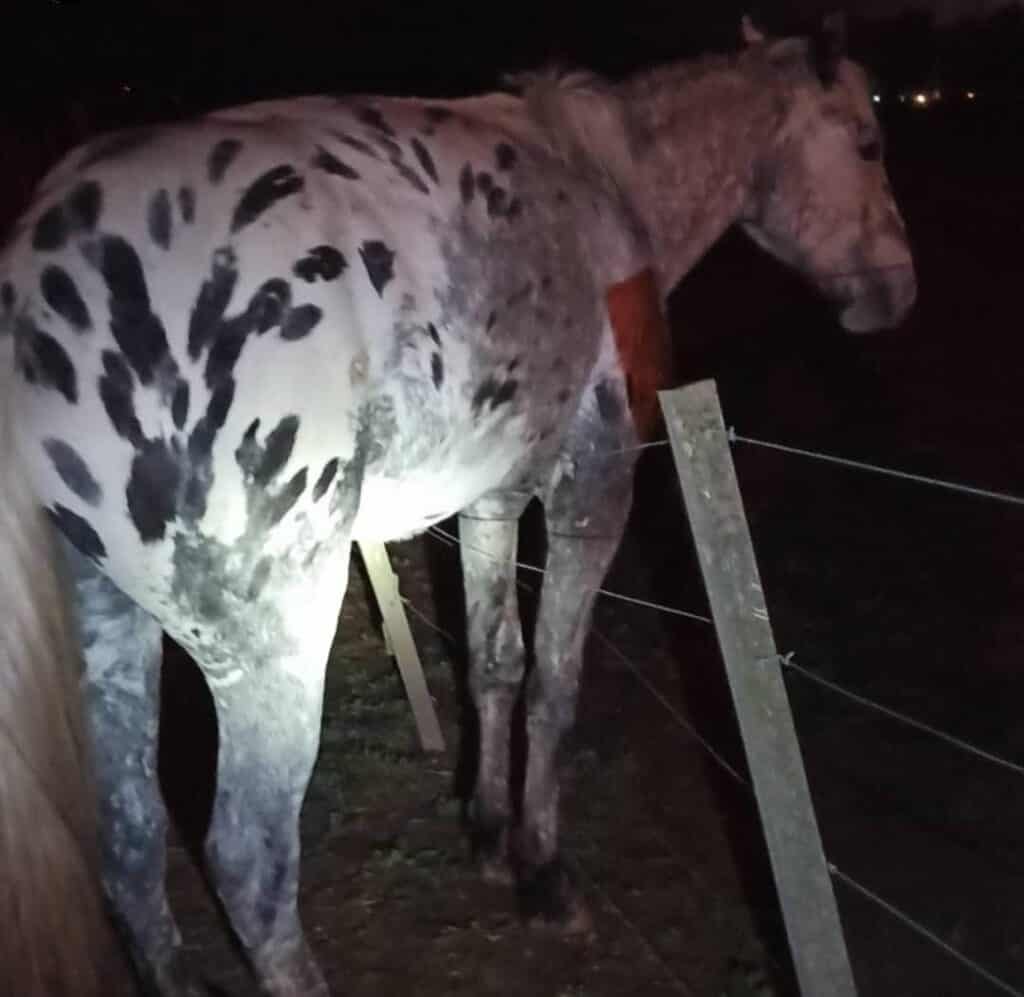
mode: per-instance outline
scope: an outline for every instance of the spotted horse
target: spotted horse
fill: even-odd
[[[377,97],[317,97],[257,103],[186,122],[105,136],[71,152],[43,181],[0,258],[3,483],[0,495],[0,796],[3,990],[24,995],[87,993],[95,905],[108,905],[147,992],[173,997],[204,992],[186,961],[164,890],[166,816],[155,775],[161,633],[190,651],[211,688],[219,729],[216,793],[205,851],[210,878],[265,993],[278,997],[329,993],[298,917],[299,813],[318,747],[325,663],[336,628],[352,542],[404,539],[459,513],[473,694],[482,732],[471,812],[485,868],[511,867],[533,914],[576,927],[585,912],[559,857],[556,748],[572,722],[591,600],[617,547],[631,501],[633,447],[651,431],[664,364],[663,299],[724,230],[736,223],[834,302],[843,328],[858,333],[899,323],[916,296],[911,250],[882,165],[882,141],[862,69],[844,55],[836,22],[813,38],[765,39],[746,20],[739,52],[658,67],[617,82],[545,71],[517,80],[507,91],[447,102]],[[525,673],[514,573],[518,518],[535,496],[546,510],[547,562],[526,694],[528,749],[522,816],[512,825],[508,783],[509,719]]]

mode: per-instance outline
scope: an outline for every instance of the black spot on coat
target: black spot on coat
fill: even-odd
[[[434,183],[438,183],[438,175],[435,163],[429,151],[424,143],[420,139],[413,137],[410,143],[414,153],[421,167]]]
[[[182,513],[194,522],[205,514],[208,494],[213,482],[211,455],[214,442],[224,424],[233,402],[235,386],[234,380],[229,378],[214,388],[204,414],[197,422],[188,438],[187,451],[189,473],[182,500]]]
[[[258,599],[269,579],[273,564],[273,559],[268,556],[260,559],[254,567],[247,593],[247,596],[250,601]]]
[[[61,248],[67,240],[69,232],[67,222],[65,218],[63,204],[57,204],[46,210],[38,219],[33,231],[33,248],[38,251],[54,251]]]
[[[43,444],[44,449],[65,485],[77,496],[90,505],[97,506],[103,496],[100,486],[91,473],[85,461],[74,447],[62,440],[48,437]]]
[[[331,131],[330,134],[351,148],[363,154],[372,158],[379,158],[376,152],[370,144],[359,138],[343,132],[335,131]]]
[[[599,414],[604,421],[610,423],[617,423],[622,417],[622,406],[614,389],[607,381],[602,381],[593,388]]]
[[[356,113],[357,118],[365,124],[387,136],[393,137],[395,134],[394,130],[386,120],[380,110],[372,106],[365,106],[358,109]]]
[[[407,164],[396,158],[392,158],[391,162],[393,166],[402,178],[412,187],[420,193],[425,194],[429,194],[429,189],[426,184],[415,170]]]
[[[428,322],[427,326],[428,334],[435,344],[440,347],[441,343],[440,336],[436,327],[433,322]]]
[[[179,209],[183,220],[186,224],[190,224],[194,221],[196,200],[195,192],[190,186],[182,186],[178,192],[178,197]]]
[[[132,374],[121,354],[108,350],[103,353],[104,374],[99,378],[99,395],[113,427],[119,435],[138,447],[143,440],[141,426],[134,410]]]
[[[252,223],[279,201],[297,193],[304,188],[305,181],[290,165],[282,164],[269,170],[258,178],[247,188],[234,212],[231,225],[231,233],[235,234]]]
[[[281,326],[281,337],[286,340],[296,340],[304,337],[310,333],[320,321],[322,317],[322,311],[317,305],[305,304],[292,309],[288,314]]]
[[[182,475],[180,456],[174,453],[163,439],[144,441],[133,461],[126,493],[126,497],[129,513],[143,543],[158,541],[164,537],[167,525],[175,518]]]
[[[33,248],[40,251],[54,251],[62,248],[71,235],[83,232],[92,232],[97,224],[102,205],[102,193],[98,182],[89,180],[80,183],[60,202],[52,206],[38,219],[33,232]]]
[[[500,217],[505,214],[507,197],[506,191],[499,187],[494,187],[487,192],[487,202],[488,214],[492,217]]]
[[[165,250],[170,248],[172,229],[172,220],[171,199],[166,189],[161,189],[154,194],[150,202],[147,217],[147,221],[149,233],[154,243]]]
[[[308,473],[308,468],[302,468],[293,475],[286,484],[276,495],[268,497],[266,503],[254,510],[253,518],[255,526],[259,529],[268,529],[277,525],[294,506],[305,491]]]
[[[478,414],[485,405],[489,404],[491,412],[500,405],[510,402],[517,392],[518,382],[512,378],[500,382],[491,375],[481,385],[474,394],[472,401],[473,414]]]
[[[151,383],[157,366],[169,354],[165,330],[160,320],[151,310],[147,284],[139,256],[132,246],[120,236],[102,236],[97,248],[97,264],[109,291],[110,328],[116,342],[143,384]]]
[[[18,318],[15,329],[16,349],[23,375],[29,382],[56,389],[72,404],[78,403],[77,376],[74,366],[66,350],[53,336],[42,330],[28,317]]]
[[[380,240],[368,240],[361,246],[359,251],[371,283],[379,296],[383,296],[383,291],[386,286],[393,278],[395,253]]]
[[[256,439],[259,427],[258,419],[251,424],[235,453],[236,460],[246,479],[248,518],[247,532],[257,535],[275,526],[297,502],[305,490],[309,469],[303,468],[296,472],[276,494],[269,489],[270,483],[280,474],[291,455],[299,423],[298,416],[291,415],[283,418],[275,429],[269,433],[262,447]]]
[[[262,447],[255,441],[259,426],[259,419],[250,425],[236,453],[236,459],[244,473],[251,478],[254,484],[260,487],[266,487],[281,471],[291,456],[299,426],[299,416],[292,415],[283,417],[273,430],[267,435],[265,443]]]
[[[42,295],[47,304],[74,329],[79,332],[88,331],[92,326],[89,310],[70,275],[63,269],[53,264],[43,269],[40,281]]]
[[[470,164],[466,163],[460,172],[459,181],[460,192],[463,202],[468,204],[472,201],[475,193],[476,185],[474,172]]]
[[[237,261],[232,248],[222,248],[214,252],[211,275],[201,287],[191,314],[188,335],[188,354],[193,360],[197,359],[202,350],[212,339],[225,313],[238,278]]]
[[[333,280],[340,276],[347,267],[347,263],[342,253],[330,245],[319,245],[309,250],[308,254],[294,265],[293,273],[300,278],[312,284],[319,278],[328,281]]]
[[[289,284],[281,278],[271,278],[263,283],[253,296],[243,318],[243,322],[252,326],[258,334],[262,334],[282,323],[291,305],[291,289]]]
[[[517,161],[518,155],[514,147],[506,142],[500,142],[495,148],[496,163],[499,170],[506,171],[512,169]]]
[[[94,181],[86,181],[76,186],[68,195],[65,202],[65,212],[72,230],[76,232],[92,232],[97,225],[102,206],[102,195],[100,185]]]
[[[313,166],[331,175],[355,181],[361,177],[356,170],[319,146],[317,152],[312,161]]]
[[[444,377],[443,361],[440,353],[434,352],[431,358],[431,363],[432,379],[435,389],[440,389],[443,383]]]
[[[207,162],[207,174],[210,182],[214,184],[220,183],[229,167],[238,155],[242,147],[241,141],[233,138],[219,140],[210,151]]]
[[[172,418],[177,429],[182,429],[187,418],[189,408],[190,394],[190,390],[188,382],[182,379],[177,382],[172,401]]]
[[[48,512],[53,523],[80,553],[96,561],[106,556],[105,546],[93,527],[83,518],[57,502]]]
[[[323,497],[336,475],[339,464],[338,458],[333,458],[326,463],[313,488],[312,493],[312,498],[314,502],[319,501]]]
[[[15,290],[13,284],[9,281],[4,281],[0,289],[0,302],[5,311],[9,311],[13,308],[15,301]]]

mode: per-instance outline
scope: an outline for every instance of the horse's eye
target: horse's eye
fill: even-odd
[[[881,159],[882,151],[880,140],[874,139],[861,144],[859,148],[859,153],[862,159],[866,161],[877,161]]]

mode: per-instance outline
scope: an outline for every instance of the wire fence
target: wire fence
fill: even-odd
[[[1024,765],[993,753],[825,678],[796,662],[794,652],[777,656],[785,670],[863,708],[939,740],[977,758],[1019,775],[1024,775]],[[740,435],[730,426],[728,433],[729,442],[754,446],[973,496],[1024,507],[1024,497],[812,450]],[[828,868],[833,878],[909,928],[1001,993],[1024,997],[1024,992],[951,945],[911,915],[829,861]],[[697,728],[672,701],[608,636],[592,625],[591,632],[620,664],[625,666],[671,720],[697,741],[719,768],[737,784],[752,793],[752,785]],[[712,626],[713,620],[707,615],[630,596],[602,587],[592,589],[599,596]],[[404,604],[423,624],[454,644],[456,639],[407,598],[403,597]],[[434,540],[453,547],[460,544],[460,538],[435,525],[427,531]],[[669,446],[667,439],[610,452],[621,453]],[[517,561],[515,566],[543,578],[546,570],[538,565]],[[481,556],[490,557],[489,552],[479,548],[472,549]],[[520,581],[519,586],[536,594],[532,586]]]

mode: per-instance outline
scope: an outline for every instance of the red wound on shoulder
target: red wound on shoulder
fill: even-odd
[[[648,267],[625,280],[609,286],[606,292],[606,303],[626,383],[630,406],[638,431],[643,438],[648,438],[655,428],[659,410],[657,392],[662,388],[669,360],[667,323],[663,313],[661,300],[653,270]]]

